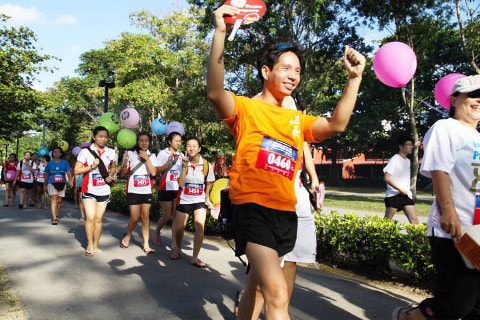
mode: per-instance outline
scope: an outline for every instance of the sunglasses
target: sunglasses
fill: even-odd
[[[468,93],[468,97],[471,98],[479,98],[480,96],[480,89],[478,89],[474,91]]]
[[[279,43],[275,48],[275,50],[284,50],[292,48],[292,45],[290,43],[286,42],[282,43]]]

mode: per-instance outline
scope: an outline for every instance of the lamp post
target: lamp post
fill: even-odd
[[[18,158],[19,144],[19,139],[22,134],[23,133],[19,131],[15,131],[14,133],[13,131],[13,136],[16,137],[16,154]]]
[[[7,161],[8,155],[8,148],[9,144],[4,144],[5,148],[5,157]]]
[[[45,147],[46,146],[45,141],[46,143],[45,139],[46,131],[46,121],[44,119],[40,119],[40,121],[39,122],[42,127],[42,147]]]
[[[100,80],[99,85],[99,87],[103,87],[105,88],[104,101],[104,111],[105,113],[108,112],[108,108],[109,90],[110,88],[114,88],[115,86],[115,81],[114,76],[115,72],[111,71],[110,70],[109,75],[106,79],[102,80]]]

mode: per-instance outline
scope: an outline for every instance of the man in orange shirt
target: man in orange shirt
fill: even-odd
[[[348,75],[346,87],[331,118],[317,117],[306,115],[299,111],[280,108],[285,97],[290,96],[299,83],[303,62],[301,50],[294,44],[287,42],[269,44],[260,51],[257,60],[257,68],[263,84],[263,91],[253,99],[238,96],[224,89],[224,46],[227,27],[222,17],[239,13],[238,8],[228,5],[224,5],[214,11],[215,28],[209,60],[207,79],[207,95],[220,117],[226,124],[236,140],[237,149],[235,159],[230,172],[230,197],[234,208],[236,256],[246,254],[251,267],[245,292],[240,302],[238,314],[238,319],[250,319],[257,284],[264,295],[266,319],[288,319],[288,297],[287,284],[280,265],[281,257],[292,250],[296,240],[297,218],[295,211],[296,198],[294,191],[294,178],[300,166],[303,150],[303,142],[321,141],[345,130],[348,123],[355,104],[365,65],[365,56],[346,46],[343,62]]]

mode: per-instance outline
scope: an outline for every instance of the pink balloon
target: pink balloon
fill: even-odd
[[[5,175],[5,180],[8,182],[13,182],[15,179],[16,175],[16,171],[14,170],[8,170]]]
[[[140,117],[138,111],[133,108],[129,107],[121,111],[120,116],[120,122],[124,127],[129,128],[135,128],[138,124],[140,120]]]
[[[404,87],[413,77],[415,73],[417,65],[417,61],[415,53],[409,46],[404,43],[395,41],[396,42],[390,42],[382,46],[376,53],[374,57],[373,64],[374,71],[378,79],[387,86],[398,88]]]
[[[435,86],[434,91],[434,95],[437,102],[443,107],[448,110],[450,109],[450,97],[452,93],[451,91],[455,84],[457,80],[467,76],[459,73],[452,73],[443,77],[439,80]]]

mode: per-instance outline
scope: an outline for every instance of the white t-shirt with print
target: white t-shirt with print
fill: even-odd
[[[389,173],[392,177],[392,179],[401,189],[408,190],[408,197],[413,198],[410,188],[411,168],[411,164],[410,159],[401,157],[399,154],[395,154],[389,161],[387,165],[383,169],[383,173]],[[385,196],[386,198],[394,196],[400,193],[398,190],[387,184],[386,192]]]
[[[127,187],[127,193],[144,194],[152,194],[152,184],[151,175],[155,176],[155,172],[149,172],[147,169],[147,164],[143,163],[136,171],[131,174],[131,170],[133,170],[141,161],[137,151],[128,151],[128,161],[127,165],[129,176]],[[149,157],[151,164],[155,167],[157,166],[156,161],[156,156],[147,149],[147,154]]]
[[[198,165],[194,166],[189,162],[188,165],[188,170],[186,176],[186,182],[180,193],[180,199],[179,204],[188,204],[201,203],[206,201],[205,188],[205,177],[203,168],[204,164],[203,158],[200,155],[200,159]],[[215,182],[215,176],[211,164],[207,162],[207,164],[209,167],[208,173],[206,179],[207,182]]]
[[[178,182],[178,178],[181,172],[182,168],[182,158],[185,156],[180,152],[178,151],[173,154],[175,156],[174,165],[170,169],[165,178],[166,180],[166,187],[162,190],[172,191],[176,191],[179,189]],[[165,165],[172,154],[169,148],[165,148],[167,149],[162,150],[158,153],[157,160],[157,166],[161,166]]]
[[[449,174],[450,188],[453,201],[462,226],[471,226],[473,223],[473,219],[476,197],[480,197],[480,178],[478,169],[480,166],[480,133],[476,130],[469,128],[462,124],[457,120],[450,118],[437,121],[427,132],[424,141],[424,153],[420,170],[421,174],[431,179],[431,171],[443,171]],[[437,203],[435,198],[428,219],[428,235],[446,238],[451,238],[450,234],[443,231],[440,225],[440,214]]]
[[[89,172],[84,174],[82,180],[82,193],[88,193],[99,196],[105,196],[110,194],[110,187],[105,181],[101,175],[98,167],[93,170]],[[108,170],[111,163],[115,161],[116,156],[115,154],[115,150],[107,147],[106,146],[101,154],[96,150],[94,143],[88,148],[83,148],[80,152],[77,157],[77,162],[81,162],[85,168],[86,167],[92,165],[95,159],[95,158],[89,150],[89,148],[98,154]]]

